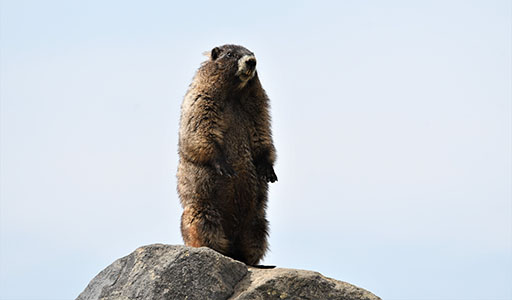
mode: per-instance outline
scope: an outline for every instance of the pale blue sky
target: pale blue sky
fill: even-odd
[[[116,259],[147,243],[182,244],[178,223],[181,212],[175,188],[179,107],[191,78],[204,57],[201,53],[226,42],[244,45],[257,55],[259,76],[272,101],[273,130],[278,156],[276,170],[280,181],[271,186],[268,215],[271,226],[270,251],[264,262],[282,267],[309,269],[368,289],[385,299],[512,299],[512,210],[511,1],[374,1],[202,2],[175,3],[165,1],[18,1],[0,1],[1,192],[0,197],[0,299],[74,299],[94,276]]]

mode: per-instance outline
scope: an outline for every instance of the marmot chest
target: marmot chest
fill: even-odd
[[[252,139],[251,137],[255,131],[253,119],[255,116],[251,115],[240,103],[234,102],[236,103],[230,103],[230,105],[226,105],[223,116],[225,123],[224,142],[226,154],[231,161],[241,163],[244,161],[252,161]]]

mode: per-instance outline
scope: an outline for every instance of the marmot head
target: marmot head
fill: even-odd
[[[210,59],[206,63],[205,65],[217,72],[221,72],[225,80],[230,78],[238,82],[238,87],[243,88],[249,80],[255,77],[256,73],[256,60],[253,53],[244,47],[236,45],[223,45],[212,49],[209,54]]]

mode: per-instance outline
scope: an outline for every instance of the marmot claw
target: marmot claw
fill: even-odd
[[[278,181],[278,179],[273,168],[271,164],[262,164],[258,169],[258,173],[259,173],[261,178],[268,182],[274,183],[274,182]]]
[[[273,168],[274,167],[269,167],[271,168],[267,169],[267,173],[265,177],[266,181],[269,182],[273,183],[277,181],[278,181],[278,179]]]

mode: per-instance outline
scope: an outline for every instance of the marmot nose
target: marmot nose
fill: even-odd
[[[245,62],[248,68],[253,69],[255,68],[256,64],[256,60],[253,58],[251,58],[249,59]]]

